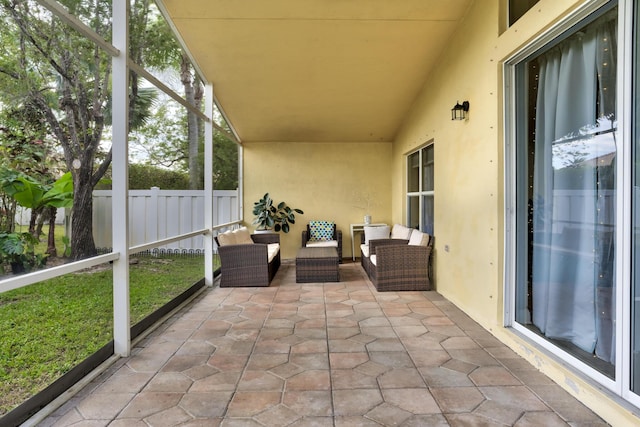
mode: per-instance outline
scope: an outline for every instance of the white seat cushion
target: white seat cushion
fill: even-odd
[[[337,240],[330,240],[326,241],[320,240],[318,241],[307,241],[306,246],[307,247],[338,247],[338,243]]]
[[[279,247],[280,247],[279,243],[272,243],[267,245],[268,255],[268,262],[271,262],[279,252]]]
[[[370,257],[370,261],[373,265],[377,265],[377,256],[378,255],[374,254]]]

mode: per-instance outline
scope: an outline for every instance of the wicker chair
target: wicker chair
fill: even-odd
[[[306,229],[302,231],[302,236],[301,243],[302,247],[336,247],[338,254],[339,263],[342,263],[342,231],[336,228],[335,222],[333,225],[333,239],[328,241],[315,241],[311,240],[311,231],[310,226],[308,223]]]
[[[368,274],[377,291],[422,291],[431,289],[430,281],[431,275],[431,256],[435,237],[423,234],[428,241],[425,245],[417,245],[401,243],[396,239],[385,239],[384,243],[374,241],[370,241],[371,249]],[[396,240],[394,245],[391,240]]]
[[[220,245],[217,237],[215,238],[221,262],[221,276],[220,287],[268,287],[282,263],[279,249],[272,260],[268,263],[268,244],[280,243],[280,236],[276,233],[268,233],[266,234],[254,234],[250,236],[254,243]]]

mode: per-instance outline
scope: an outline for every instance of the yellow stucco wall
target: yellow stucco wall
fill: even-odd
[[[343,257],[351,257],[350,223],[363,223],[365,212],[363,196],[371,194],[373,201],[370,211],[373,222],[389,222],[391,218],[391,171],[388,164],[391,154],[391,143],[270,143],[249,143],[244,145],[244,222],[251,227],[253,204],[268,191],[275,202],[285,201],[289,206],[302,209],[305,215],[296,217],[296,223],[288,234],[281,233],[282,258],[293,259],[301,243],[301,232],[310,220],[334,220],[343,233]],[[356,244],[356,254],[360,250]]]
[[[435,242],[434,265],[436,289],[519,354],[525,358],[613,425],[631,425],[638,422],[629,405],[566,367],[541,349],[504,326],[504,300],[505,178],[502,68],[505,61],[566,15],[584,3],[571,0],[542,0],[514,25],[508,29],[498,21],[504,15],[504,2],[476,1],[468,12],[463,24],[441,57],[437,68],[426,79],[427,83],[413,105],[393,146],[392,175],[392,221],[401,223],[406,216],[404,198],[406,183],[406,155],[431,141],[435,144]],[[451,121],[450,111],[457,101],[470,101],[469,119],[465,121]]]
[[[393,219],[398,222],[405,216],[403,198],[406,177],[405,155],[427,142],[433,140],[435,151],[435,239],[436,286],[438,291],[486,325],[495,324],[500,298],[501,268],[499,247],[501,242],[500,213],[502,186],[499,172],[502,165],[499,141],[497,67],[495,44],[498,33],[498,2],[476,2],[465,19],[463,32],[451,42],[415,103],[393,148]],[[459,101],[470,101],[469,120],[452,122],[450,109]]]

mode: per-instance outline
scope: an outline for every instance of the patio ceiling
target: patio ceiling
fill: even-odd
[[[267,2],[263,0],[160,0],[160,5],[172,22],[204,78],[212,83],[217,100],[241,141],[366,142],[392,141],[408,110],[473,0],[275,0]]]

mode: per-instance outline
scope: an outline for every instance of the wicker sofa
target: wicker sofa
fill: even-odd
[[[215,237],[221,262],[221,276],[220,287],[268,287],[281,264],[280,247],[280,236],[276,233],[250,234],[248,230],[244,227],[234,231],[222,233]]]
[[[431,264],[431,255],[433,248],[434,238],[428,234],[401,226],[396,224],[388,238],[377,238],[371,239],[361,246],[362,255],[361,262],[369,278],[378,291],[401,291],[430,290]],[[365,227],[365,240],[367,231]],[[383,231],[378,229],[377,233]]]

